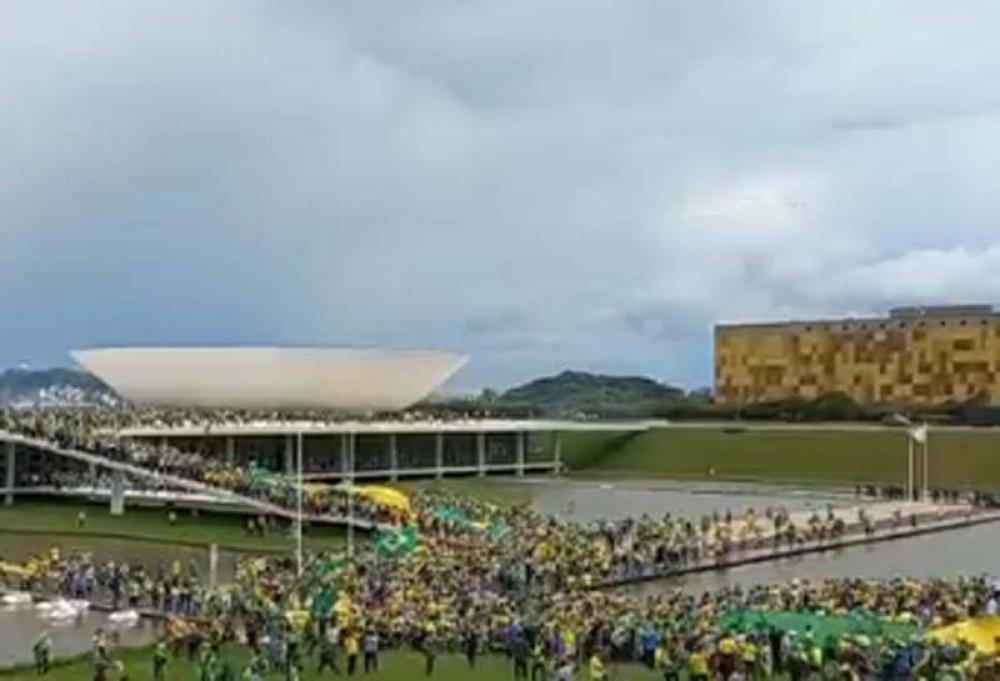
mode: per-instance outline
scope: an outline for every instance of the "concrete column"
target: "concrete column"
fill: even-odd
[[[554,435],[554,443],[553,450],[555,467],[554,468],[555,472],[559,473],[561,468],[562,444],[560,433],[557,431]]]
[[[338,454],[339,458],[339,470],[343,478],[346,477],[348,468],[349,444],[349,437],[347,433],[343,432],[340,437],[340,445]]]
[[[110,503],[110,514],[117,516],[123,515],[125,508],[125,486],[124,473],[119,470],[115,470],[112,475],[112,479]]]
[[[285,439],[284,458],[284,471],[286,475],[293,475],[295,472],[294,464],[295,458],[295,452],[294,437],[291,435],[286,435]]]
[[[525,473],[526,445],[526,433],[522,431],[515,433],[516,441],[516,474],[522,477]]]
[[[348,477],[352,484],[354,482],[356,467],[356,434],[352,432],[348,434]]]
[[[88,463],[88,477],[87,484],[92,490],[96,489],[97,473],[97,469],[96,464],[92,463]]]
[[[227,464],[231,466],[235,465],[235,441],[233,436],[226,436],[225,441],[225,459]]]
[[[441,431],[435,434],[435,474],[438,479],[444,478],[444,435]]]
[[[14,496],[13,492],[15,484],[16,452],[16,444],[11,440],[6,443],[6,491],[4,499],[4,504],[10,507],[14,502]]]
[[[397,435],[391,432],[388,436],[388,450],[390,466],[390,474],[391,480],[395,481],[398,480],[399,463],[398,456],[398,450]]]
[[[476,448],[478,474],[481,478],[486,475],[486,435],[483,431],[476,434]]]
[[[218,546],[215,542],[210,545],[209,556],[209,583],[212,588],[216,587],[217,581],[218,555]]]

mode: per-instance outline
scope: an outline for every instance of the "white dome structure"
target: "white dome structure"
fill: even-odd
[[[458,355],[431,351],[403,351],[359,348],[203,347],[126,348],[80,349],[71,353],[77,362],[132,403],[158,406],[261,409],[320,409],[350,412],[402,410],[423,399],[463,365],[467,358]]]

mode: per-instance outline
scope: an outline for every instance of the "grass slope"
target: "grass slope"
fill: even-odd
[[[194,518],[189,511],[177,511],[178,519],[174,526],[166,522],[167,511],[163,509],[127,508],[123,516],[112,516],[106,504],[63,503],[52,500],[40,501],[15,499],[15,505],[8,507],[0,507],[0,532],[15,533],[46,534],[69,537],[79,536],[142,540],[190,546],[206,546],[214,542],[222,549],[238,551],[266,551],[289,550],[292,543],[285,529],[275,529],[261,537],[250,537],[246,535],[243,516],[236,514],[214,513],[201,513]],[[325,526],[306,529],[306,545],[315,548],[340,546],[344,541],[344,530]],[[83,509],[87,516],[84,528],[77,528],[77,515]]]
[[[748,479],[766,481],[834,484],[875,483],[900,483],[906,472],[906,436],[903,430],[851,431],[824,430],[818,427],[814,430],[750,430],[735,432],[722,429],[681,429],[659,428],[620,441],[620,445],[597,456],[587,454],[595,447],[613,446],[606,435],[589,443],[581,443],[583,454],[571,454],[566,459],[573,470],[586,473],[643,476],[649,475],[685,479]],[[930,480],[934,486],[991,488],[1000,490],[1000,433],[989,431],[936,429],[930,433]],[[575,439],[586,439],[586,434],[576,434]]]
[[[636,432],[569,431],[560,433],[562,451],[562,460],[565,466],[571,470],[583,470],[589,468],[600,468],[607,459],[614,456],[641,434]],[[547,451],[551,451],[554,446],[552,441],[546,442]]]

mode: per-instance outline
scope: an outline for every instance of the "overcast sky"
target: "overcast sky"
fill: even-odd
[[[705,2],[552,0],[358,2],[13,0],[0,6],[0,364],[67,365],[69,348],[102,344],[306,343],[446,348],[471,355],[454,387],[499,386],[567,367],[644,374],[693,387],[710,382],[712,322],[879,312],[889,305],[1000,300],[1000,2],[880,1]]]

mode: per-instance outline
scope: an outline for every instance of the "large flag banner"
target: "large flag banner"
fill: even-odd
[[[464,527],[471,524],[471,520],[465,512],[450,506],[444,505],[436,507],[433,512],[434,517],[440,520]]]
[[[336,600],[336,594],[334,590],[330,585],[325,585],[313,598],[310,605],[310,612],[314,618],[328,617],[332,611]]]
[[[396,530],[377,531],[375,539],[376,554],[381,558],[388,558],[413,552],[417,547],[419,540],[416,527],[409,525]]]
[[[993,655],[998,651],[1000,639],[1000,617],[992,616],[984,616],[966,620],[947,626],[934,629],[929,633],[930,637],[940,642],[945,643],[957,644],[963,642],[970,644],[979,652],[985,655]]]
[[[279,477],[264,468],[252,463],[249,473],[249,481],[252,488],[257,489],[263,489],[274,485],[279,482]]]
[[[337,556],[332,556],[323,560],[319,560],[314,563],[312,570],[314,577],[321,578],[330,573],[335,573],[345,568],[349,562],[345,555],[339,555]]]
[[[474,521],[463,511],[450,506],[443,505],[435,508],[433,512],[434,517],[464,529],[471,529],[485,533],[493,540],[498,540],[507,535],[510,530],[509,526],[501,523],[491,522],[492,523]]]
[[[866,612],[856,612],[844,615],[821,614],[808,612],[753,610],[741,610],[728,612],[720,620],[720,626],[724,631],[737,632],[765,631],[772,628],[785,632],[794,630],[800,633],[810,629],[819,640],[828,636],[838,638],[846,634],[864,635],[876,638],[889,637],[907,640],[914,635],[922,633],[921,629],[915,625],[887,620]]]

